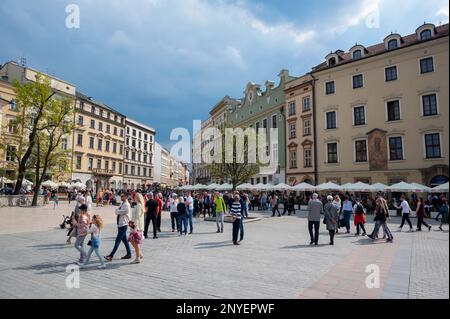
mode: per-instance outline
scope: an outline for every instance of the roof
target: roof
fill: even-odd
[[[328,66],[326,61],[312,68],[313,72],[317,72],[341,66],[349,63],[358,61],[372,57],[382,54],[395,51],[418,44],[436,40],[437,39],[445,37],[449,35],[449,23],[435,28],[436,32],[435,36],[432,39],[423,41],[419,40],[416,33],[401,37],[402,45],[396,49],[390,50],[386,50],[384,42],[368,47],[366,47],[366,53],[361,59],[354,60],[350,52],[343,52],[339,50],[335,52],[340,58],[340,62],[332,66]]]
[[[130,123],[143,128],[154,133],[156,133],[156,130],[153,128],[149,126],[135,120],[130,118],[126,118],[126,122],[130,122]]]
[[[113,108],[101,102],[95,100],[91,97],[84,94],[78,91],[76,91],[76,97],[80,99],[84,100],[88,102],[96,105],[111,111],[125,118],[127,117]]]

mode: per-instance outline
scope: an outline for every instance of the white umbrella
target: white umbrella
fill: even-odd
[[[209,190],[217,190],[220,185],[215,183],[208,185],[207,188]]]
[[[271,184],[266,184],[260,183],[255,185],[254,184],[253,190],[260,191],[266,191],[271,190],[274,186]]]
[[[449,192],[449,182],[446,183],[441,185],[440,185],[431,189],[430,191],[433,192]]]
[[[291,190],[292,187],[284,183],[280,183],[274,186],[273,187],[274,190],[281,191]]]
[[[416,192],[420,193],[425,191],[423,190],[425,189],[419,188],[411,184],[409,184],[405,182],[402,182],[395,184],[388,187],[386,190],[393,192]]]
[[[70,186],[70,184],[65,182],[62,182],[58,183],[58,186],[61,187],[69,188]]]
[[[243,184],[242,184],[238,186],[237,185],[237,190],[252,190],[254,185],[253,185],[249,183],[245,183]]]
[[[371,186],[368,184],[360,182],[358,182],[347,186],[345,185],[341,186],[342,188],[343,189],[347,191],[362,192],[371,192]]]
[[[387,185],[380,183],[374,183],[376,184],[372,184],[370,187],[372,191],[385,191],[388,187]]]
[[[303,183],[297,185],[292,187],[291,190],[294,191],[313,191],[315,190],[315,186],[303,182]]]
[[[54,182],[50,180],[48,180],[44,182],[43,181],[42,186],[47,187],[54,189],[56,189],[58,186],[59,185]]]
[[[82,189],[86,188],[86,184],[85,186],[84,184],[80,182],[77,182],[71,185],[71,186],[78,189]]]
[[[321,184],[318,186],[316,188],[317,191],[334,190],[341,190],[341,186],[331,182],[327,182],[329,183],[325,183]]]
[[[342,185],[341,184],[341,189],[345,191],[347,191],[349,187],[350,187],[354,184],[352,183],[347,183]]]
[[[418,189],[424,190],[422,191],[424,192],[428,192],[432,189],[431,188],[421,184],[417,183],[411,183],[411,185],[417,188]]]
[[[0,177],[0,183],[8,184],[13,183],[14,183],[14,181],[7,179],[9,178],[4,177]]]
[[[233,185],[226,183],[224,184],[223,184],[218,187],[217,186],[217,190],[222,191],[229,191],[233,189]]]
[[[23,179],[22,185],[29,186],[33,185],[34,184],[30,181],[26,179]]]
[[[197,184],[191,188],[193,189],[191,190],[203,190],[207,188],[207,186],[202,184]]]

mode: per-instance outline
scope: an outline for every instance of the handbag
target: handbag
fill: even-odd
[[[338,222],[338,227],[341,228],[341,227],[345,227],[345,220],[344,219],[340,219]]]
[[[92,240],[89,240],[87,244],[87,246],[92,246]]]

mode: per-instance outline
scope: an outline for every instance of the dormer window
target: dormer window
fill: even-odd
[[[392,50],[398,48],[398,43],[397,39],[393,39],[389,41],[388,44],[388,50]]]
[[[429,29],[425,30],[420,33],[420,40],[423,41],[428,40],[432,38],[432,31]]]
[[[328,65],[331,66],[337,65],[336,64],[336,58],[333,57],[328,60]]]
[[[360,59],[362,56],[362,51],[358,49],[359,50],[355,50],[353,53],[353,59]]]
[[[419,41],[424,41],[432,39],[435,35],[436,31],[435,27],[433,24],[429,24],[425,23],[416,30],[417,37]]]

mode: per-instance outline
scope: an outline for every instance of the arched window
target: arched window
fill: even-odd
[[[388,49],[391,50],[398,48],[398,43],[397,39],[393,39],[389,41],[388,44]]]
[[[432,38],[432,33],[430,29],[425,29],[427,30],[423,30],[420,34],[420,40],[423,41],[428,40]]]
[[[329,66],[333,66],[336,65],[336,59],[337,58],[333,57],[328,60],[328,64]]]
[[[362,56],[362,51],[358,49],[359,50],[355,50],[353,53],[353,59],[360,59]]]

